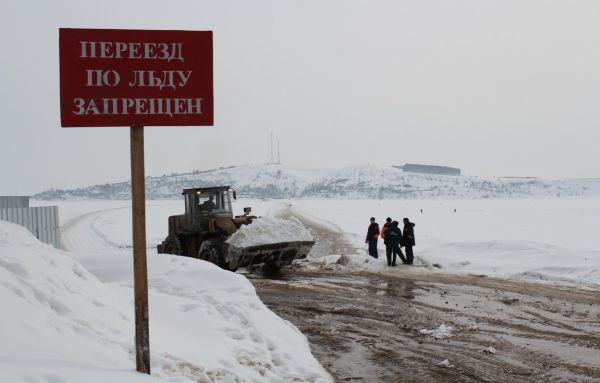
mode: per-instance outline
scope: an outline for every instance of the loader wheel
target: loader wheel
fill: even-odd
[[[267,263],[262,266],[260,270],[262,274],[266,277],[272,277],[276,276],[280,273],[281,267],[275,263],[273,262],[271,263]]]
[[[200,259],[210,262],[222,268],[226,267],[223,257],[222,252],[221,245],[219,240],[207,240],[202,243],[199,251],[199,255]]]
[[[180,255],[185,255],[185,248],[183,240],[175,234],[170,234],[163,243],[164,252],[169,254]]]

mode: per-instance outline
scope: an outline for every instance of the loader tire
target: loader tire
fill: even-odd
[[[222,252],[221,244],[219,240],[207,240],[202,243],[200,247],[199,254],[200,259],[210,262],[222,268],[226,268],[226,266]]]
[[[262,266],[260,270],[263,275],[267,277],[271,277],[279,274],[281,269],[281,268],[278,264],[274,263],[267,263],[263,265]]]
[[[170,234],[163,243],[164,254],[165,253],[177,255],[185,255],[185,245],[183,241],[180,237],[175,234]]]

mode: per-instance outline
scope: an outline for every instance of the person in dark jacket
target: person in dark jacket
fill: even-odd
[[[207,200],[203,203],[200,206],[200,210],[210,212],[216,208],[216,204],[214,202],[214,196],[211,195],[208,200]]]
[[[375,217],[370,217],[370,224],[367,233],[365,243],[369,243],[369,255],[374,258],[378,258],[377,244],[380,233],[379,226],[375,221]]]
[[[387,243],[392,250],[392,254],[386,253],[388,265],[392,266],[396,266],[396,258],[398,255],[404,264],[408,263],[404,256],[400,248],[400,244],[402,239],[402,232],[398,226],[399,222],[394,220],[389,227],[386,232],[386,237]]]
[[[387,235],[387,230],[391,227],[392,223],[392,219],[390,217],[386,217],[386,222],[381,229],[381,233],[380,234],[381,238],[383,238],[385,247],[386,247],[386,256],[388,260],[388,266],[390,263],[389,259],[392,253],[392,248],[390,244],[387,240],[386,233]]]
[[[410,222],[408,218],[404,218],[403,221],[404,225],[403,234],[403,244],[405,248],[406,254],[407,264],[413,264],[414,258],[413,251],[412,247],[415,246],[415,238],[414,231],[415,223]]]

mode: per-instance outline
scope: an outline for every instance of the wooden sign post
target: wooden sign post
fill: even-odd
[[[101,127],[130,126],[133,254],[134,274],[136,367],[139,372],[150,374],[149,317],[145,211],[144,126],[213,126],[213,64],[212,31],[180,31],[113,30],[87,29],[59,29],[61,99],[61,127]]]
[[[130,131],[132,209],[133,247],[134,279],[135,321],[136,365],[137,371],[150,374],[149,320],[148,307],[147,259],[146,248],[145,195],[144,141],[144,131],[142,126],[131,126]]]

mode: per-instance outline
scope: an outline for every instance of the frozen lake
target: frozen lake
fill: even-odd
[[[595,231],[600,228],[600,199],[510,200],[310,200],[303,199],[263,201],[239,199],[234,205],[234,211],[240,215],[244,206],[252,206],[254,215],[271,216],[290,207],[297,213],[338,230],[356,249],[356,256],[366,256],[365,233],[371,216],[375,216],[381,226],[387,216],[399,221],[406,216],[416,223],[415,234],[417,243],[415,248],[416,262],[422,265],[439,264],[444,272],[473,273],[563,283],[575,283],[592,287],[600,284],[600,244],[596,239]],[[93,250],[99,247],[126,247],[131,245],[130,201],[58,201],[63,231],[63,244],[70,249]],[[183,213],[183,201],[175,200],[147,201],[147,229],[148,247],[152,249],[167,236],[167,216]],[[86,225],[72,225],[73,220],[89,220],[94,232],[81,232]],[[384,260],[380,259],[380,265],[370,263],[369,267],[384,267]],[[380,240],[379,249],[382,254],[385,248]]]

